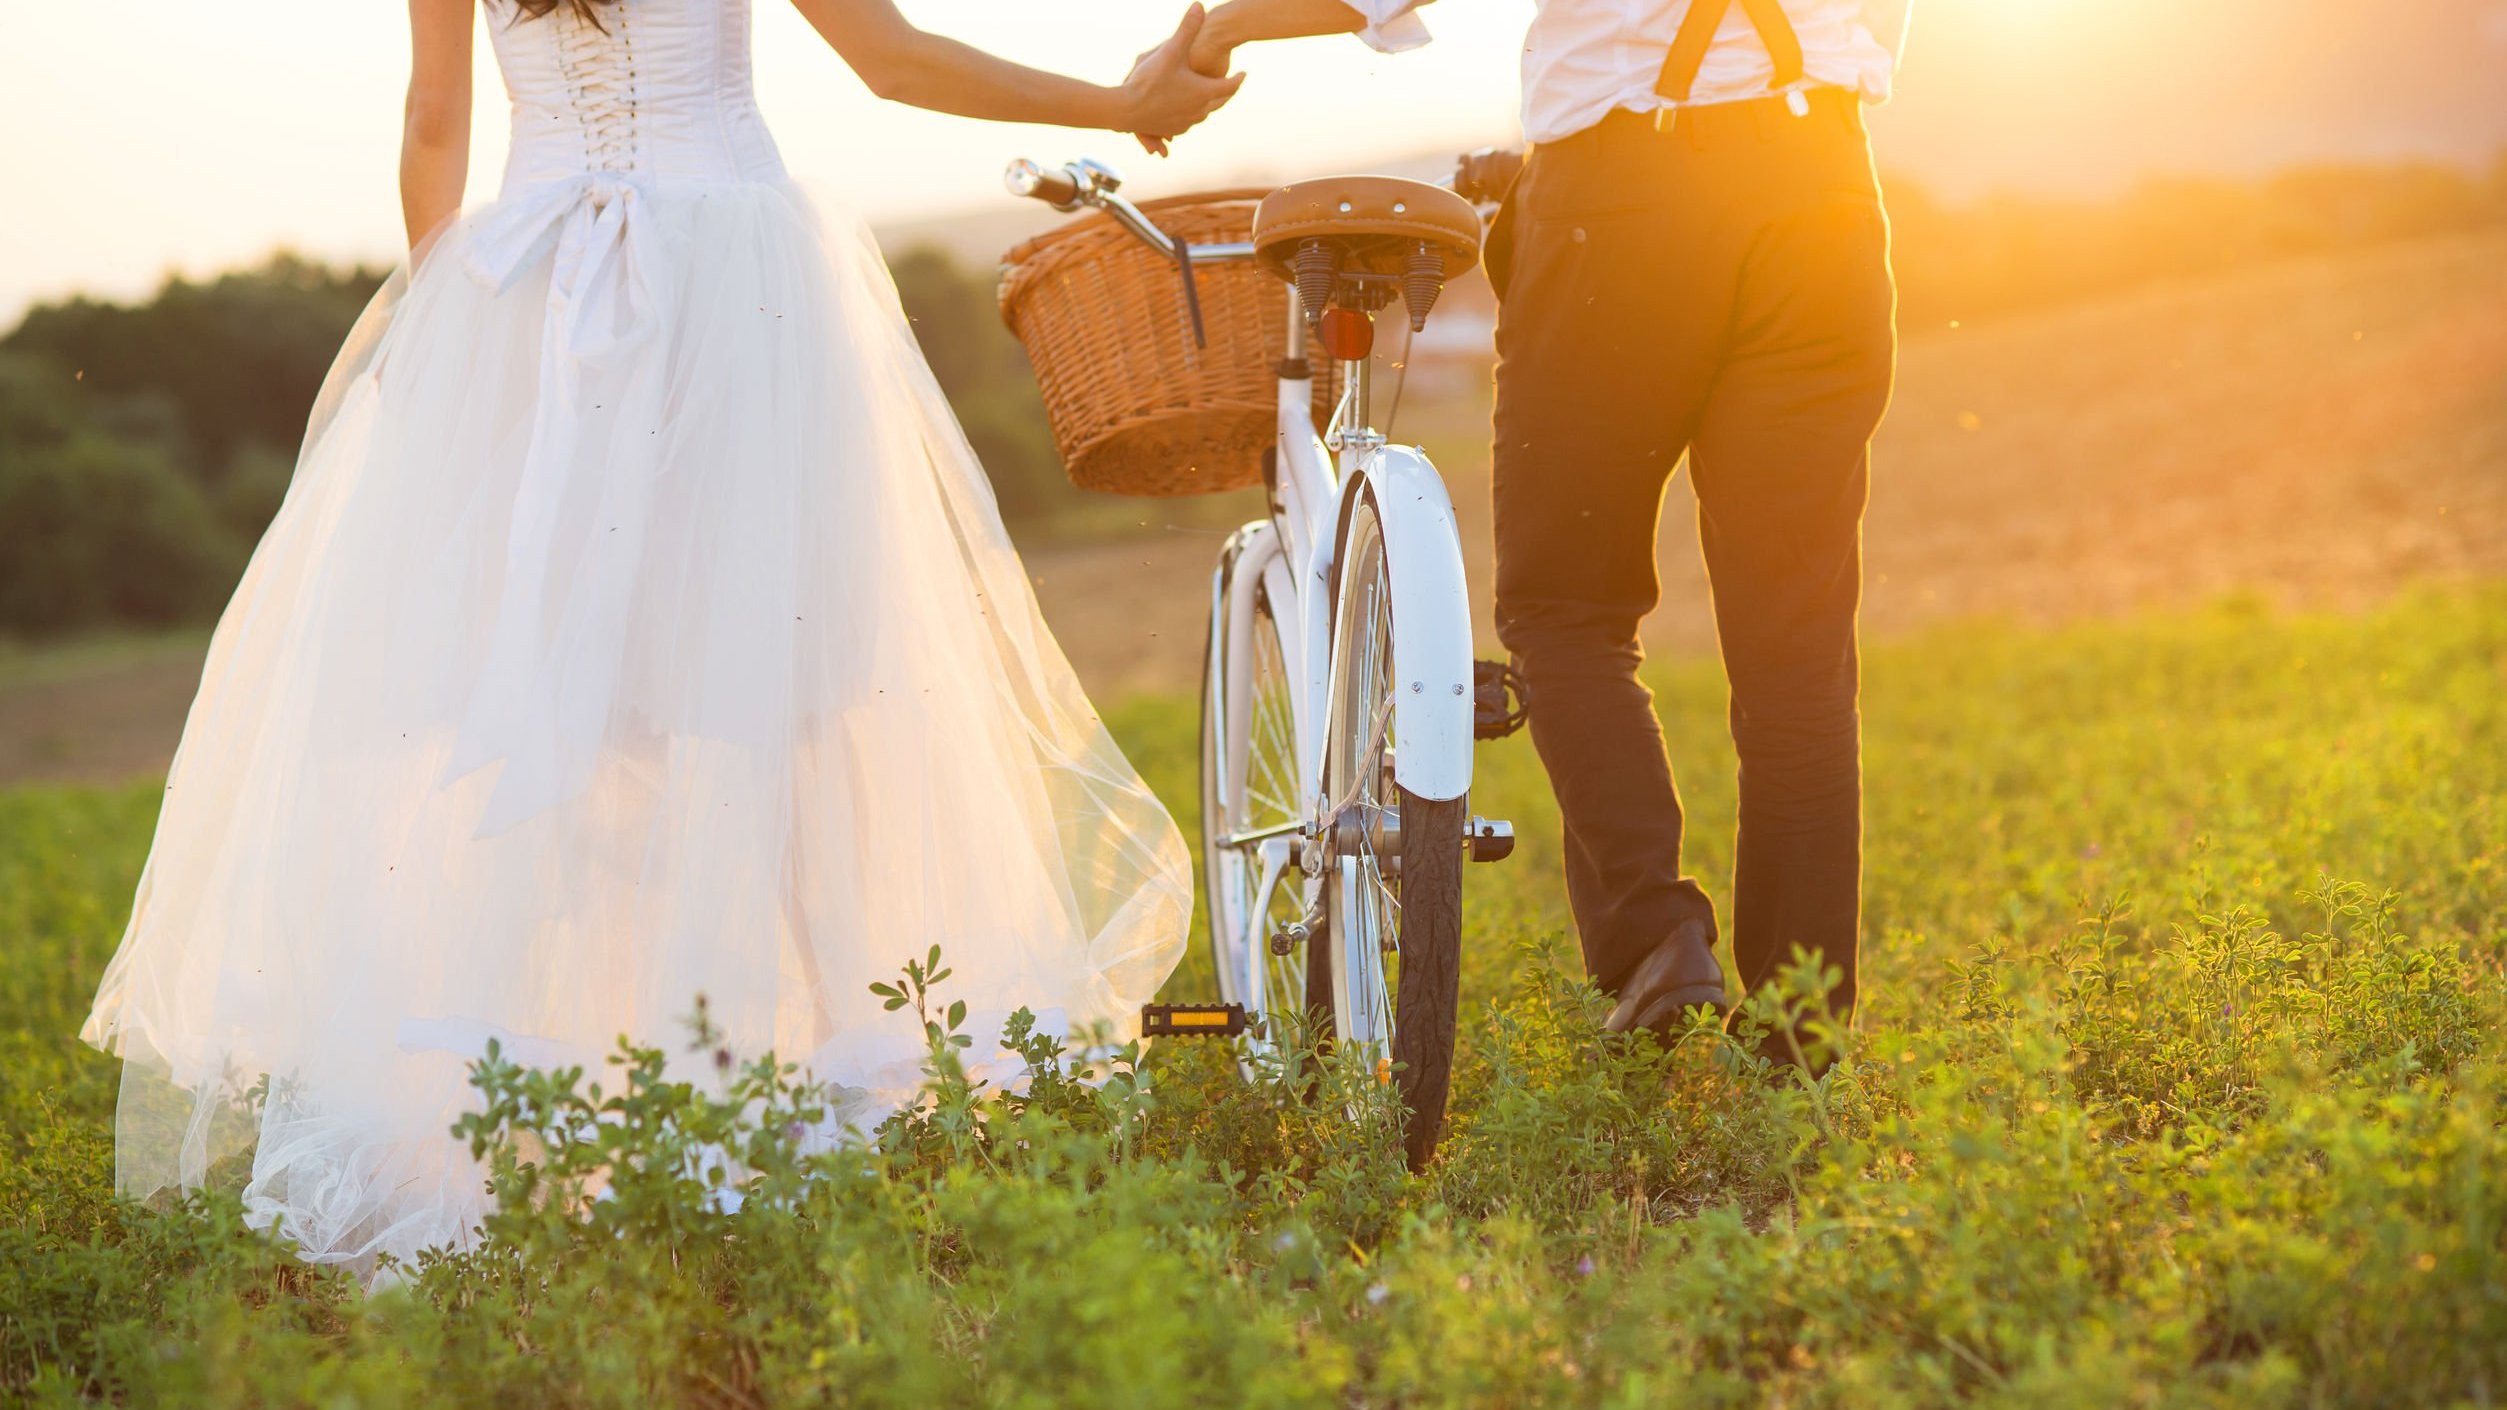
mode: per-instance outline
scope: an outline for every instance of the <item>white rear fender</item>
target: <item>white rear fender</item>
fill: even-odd
[[[1339,534],[1345,537],[1359,495],[1370,499],[1382,526],[1394,614],[1395,777],[1403,788],[1426,799],[1448,800],[1464,796],[1471,784],[1474,739],[1473,640],[1469,593],[1452,505],[1444,483],[1423,454],[1410,447],[1388,446],[1368,456],[1343,492]]]

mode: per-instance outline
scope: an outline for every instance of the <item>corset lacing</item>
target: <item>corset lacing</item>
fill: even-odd
[[[557,66],[567,88],[583,134],[586,168],[597,171],[636,172],[641,154],[635,57],[630,30],[629,4],[623,2],[605,7],[600,25],[571,14],[552,16],[548,22],[555,35]]]
[[[547,289],[532,426],[514,487],[506,557],[479,687],[468,702],[445,783],[495,759],[506,759],[481,825],[482,835],[511,826],[583,787],[595,758],[588,752],[562,754],[549,743],[569,736],[559,709],[593,685],[584,670],[616,670],[616,661],[590,667],[565,655],[559,644],[577,640],[605,601],[552,576],[562,506],[599,491],[585,486],[618,470],[606,457],[580,455],[584,423],[600,419],[584,388],[590,376],[658,376],[659,359],[627,356],[652,338],[674,296],[674,274],[663,230],[654,229],[654,155],[643,124],[629,0],[600,6],[603,29],[570,12],[548,16],[550,56],[582,135],[581,169],[533,176],[478,215],[469,228],[466,264],[472,277],[502,295],[535,270],[546,270]],[[656,113],[667,123],[672,111],[662,83]],[[655,53],[666,56],[671,34],[658,28]],[[606,396],[639,398],[612,382]]]

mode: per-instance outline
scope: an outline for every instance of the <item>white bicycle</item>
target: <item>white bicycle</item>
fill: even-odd
[[[1260,202],[1248,241],[1183,248],[1117,193],[1119,175],[1089,160],[1050,169],[1022,160],[1006,173],[1011,190],[1068,211],[1093,206],[1182,266],[1253,259],[1291,284],[1278,376],[1276,446],[1264,465],[1270,513],[1228,537],[1213,572],[1201,723],[1201,818],[1210,940],[1223,1001],[1243,1007],[1254,1045],[1281,1041],[1301,1009],[1341,1047],[1356,1047],[1403,1099],[1405,1153],[1413,1169],[1425,1163],[1441,1133],[1453,1060],[1458,1001],[1463,863],[1503,859],[1514,847],[1510,825],[1470,814],[1474,741],[1521,725],[1521,686],[1501,666],[1474,663],[1468,591],[1454,511],[1443,480],[1420,448],[1389,444],[1371,420],[1373,316],[1402,299],[1415,334],[1449,278],[1476,263],[1483,229],[1479,208],[1453,189],[1384,177],[1344,177],[1287,185]],[[1313,370],[1304,356],[1309,329],[1338,366],[1341,396],[1321,437],[1312,425]]]

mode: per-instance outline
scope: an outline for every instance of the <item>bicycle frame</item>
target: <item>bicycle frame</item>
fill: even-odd
[[[1383,221],[1369,216],[1311,226],[1278,252],[1292,263],[1276,378],[1274,443],[1265,461],[1266,516],[1228,536],[1213,574],[1201,725],[1203,869],[1220,1002],[1193,1010],[1206,1032],[1213,1014],[1254,1035],[1239,1057],[1252,1073],[1306,1029],[1296,1018],[1329,1009],[1331,1044],[1371,1065],[1378,1085],[1398,1087],[1402,1149],[1415,1171],[1435,1150],[1450,1093],[1462,947],[1464,862],[1500,860],[1513,849],[1509,825],[1467,812],[1482,706],[1458,527],[1446,487],[1421,448],[1391,445],[1372,422],[1371,309],[1389,293],[1383,271],[1341,269],[1335,236],[1381,238]],[[1006,174],[1011,191],[1071,210],[1093,205],[1175,263],[1199,334],[1196,266],[1257,256],[1251,243],[1180,246],[1116,193],[1119,175],[1089,161],[1050,170],[1022,161]],[[1319,341],[1337,357],[1341,395],[1321,436],[1314,429],[1309,327],[1296,285],[1328,289],[1334,306],[1318,321]],[[1446,255],[1423,239],[1402,253],[1405,309],[1428,310]],[[1490,674],[1499,708],[1490,737],[1521,722],[1502,668]],[[1448,197],[1396,188],[1386,202],[1397,215],[1411,199],[1443,205],[1447,228],[1461,226]],[[1338,187],[1344,215],[1383,186]],[[1168,1015],[1144,1010],[1145,1028]]]
[[[1469,598],[1453,505],[1442,481],[1422,449],[1391,444],[1372,424],[1372,368],[1366,356],[1337,364],[1343,393],[1322,436],[1312,425],[1313,368],[1301,354],[1309,337],[1299,294],[1283,280],[1286,297],[1276,395],[1275,443],[1266,476],[1268,514],[1229,537],[1212,580],[1210,639],[1228,658],[1213,657],[1205,714],[1237,722],[1251,718],[1251,673],[1242,654],[1255,649],[1257,610],[1272,622],[1288,686],[1293,780],[1269,778],[1270,812],[1296,815],[1214,840],[1259,864],[1244,911],[1229,923],[1250,922],[1260,933],[1235,936],[1245,963],[1259,967],[1273,939],[1262,927],[1285,882],[1310,918],[1332,853],[1334,824],[1352,800],[1325,797],[1326,714],[1357,649],[1333,639],[1340,573],[1356,522],[1380,536],[1392,619],[1390,773],[1403,792],[1441,805],[1465,798],[1471,786],[1476,703]],[[1100,163],[1080,161],[1055,169],[1015,162],[1005,177],[1011,190],[1069,211],[1094,207],[1183,268],[1252,259],[1251,242],[1188,246],[1185,250],[1117,192],[1121,177]],[[1208,780],[1231,814],[1255,793],[1247,776],[1251,750],[1227,749],[1222,772]],[[1223,992],[1256,992],[1257,975],[1223,978]]]
[[[1354,510],[1371,503],[1385,541],[1386,563],[1400,631],[1393,636],[1396,679],[1393,772],[1399,786],[1425,799],[1461,799],[1471,789],[1475,709],[1469,598],[1453,511],[1445,486],[1422,450],[1386,444],[1367,416],[1368,378],[1364,361],[1340,364],[1345,393],[1333,419],[1332,447],[1313,428],[1311,376],[1291,376],[1304,359],[1281,360],[1268,516],[1232,535],[1212,579],[1211,642],[1252,643],[1256,595],[1267,595],[1286,658],[1298,665],[1292,712],[1301,797],[1295,828],[1229,840],[1257,851],[1261,870],[1242,915],[1269,917],[1281,885],[1289,885],[1298,910],[1312,917],[1325,860],[1318,844],[1346,801],[1325,796],[1325,714],[1337,674],[1350,668],[1331,627],[1339,588],[1338,573]],[[1249,672],[1239,669],[1213,672],[1235,695],[1202,704],[1230,721],[1248,718]],[[1221,786],[1229,800],[1247,796],[1250,754],[1231,750]],[[1289,288],[1283,347],[1303,347],[1305,326],[1297,292]],[[1245,964],[1262,966],[1267,934],[1241,936]],[[1256,979],[1248,973],[1222,992],[1259,992]]]

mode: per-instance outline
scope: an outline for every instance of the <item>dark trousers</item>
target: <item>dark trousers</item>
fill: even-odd
[[[1684,919],[1714,925],[1713,903],[1681,866],[1682,815],[1650,692],[1638,682],[1640,620],[1658,602],[1654,540],[1667,483],[1685,452],[1690,461],[1739,763],[1739,820],[1730,930],[1741,986],[1755,989],[1801,947],[1844,974],[1832,999],[1842,1017],[1854,1006],[1860,898],[1860,777],[1856,623],[1869,442],[1890,396],[1895,346],[1888,232],[1856,102],[1827,91],[1800,117],[1774,102],[1686,110],[1667,131],[1628,113],[1535,151],[1502,218],[1494,473],[1498,631],[1532,689],[1532,733],[1563,812],[1568,889],[1590,973],[1609,992]]]

